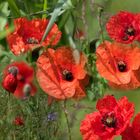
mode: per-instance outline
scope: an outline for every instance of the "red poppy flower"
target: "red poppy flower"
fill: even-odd
[[[66,47],[61,47],[56,50],[50,49],[49,48],[47,52],[45,52],[38,58],[37,63],[38,68],[37,73],[37,79],[41,88],[48,94],[58,99],[64,99],[72,97],[79,98],[83,97],[85,96],[84,87],[86,83],[87,85],[86,78],[86,71],[84,70],[84,66],[86,61],[85,57],[82,53],[78,56],[74,55],[76,54],[75,51],[70,48]],[[77,58],[77,59],[74,58],[78,57]]]
[[[133,131],[133,135],[134,135],[136,140],[140,140],[140,113],[136,115],[133,121],[132,125]]]
[[[119,135],[124,131],[129,124],[130,122],[130,120],[134,112],[134,105],[128,101],[126,97],[122,97],[119,101],[116,101],[116,100],[113,96],[110,95],[106,96],[102,99],[98,100],[96,107],[98,111],[99,112],[94,112],[90,114],[89,113],[81,123],[80,130],[84,138],[84,140],[94,140],[94,136],[101,140],[108,140],[113,139],[114,136]]]
[[[100,45],[99,46],[96,51],[97,57],[96,65],[99,73],[100,73],[100,75],[109,81],[110,85],[114,86],[115,87],[127,89],[132,89],[136,88],[140,86],[140,80],[139,76],[140,60],[139,62],[140,54],[140,50],[136,45],[130,46],[123,45],[115,42],[113,43],[111,43],[107,41]]]
[[[11,91],[17,98],[21,98],[22,99],[28,97],[29,95],[34,96],[34,95],[36,91],[36,89],[32,82],[33,82],[34,71],[32,67],[28,66],[25,62],[15,62],[11,64],[6,68],[6,70],[4,72],[4,77],[5,77],[7,78],[7,75],[9,75],[9,70],[13,71],[14,74],[14,70],[16,67],[17,71],[16,78],[17,80],[16,87],[11,84],[11,85],[9,84],[12,90],[14,88],[13,92],[11,89],[10,93]],[[8,84],[10,80],[11,79],[8,79],[6,80],[7,82]],[[6,83],[4,78],[3,80],[3,84],[4,82]]]
[[[19,126],[23,126],[24,125],[24,121],[22,117],[18,116],[17,116],[13,122],[15,125]]]
[[[122,11],[115,15],[110,18],[106,25],[106,28],[108,33],[110,37],[118,42],[124,43],[128,44],[126,43],[130,43],[134,40],[137,40],[139,35],[140,31],[138,27],[137,22],[136,15],[132,13],[124,11]]]
[[[42,43],[40,43],[44,33],[47,25],[48,25],[49,20],[45,19],[34,19],[30,21],[25,18],[19,18],[14,20],[15,30],[14,32],[8,35],[7,40],[9,44],[10,50],[16,55],[21,55],[19,54],[24,53],[38,46],[46,46],[50,45],[51,46],[55,46],[59,41],[61,37],[61,33],[58,29],[57,25],[55,23],[49,33],[45,39]]]
[[[133,129],[131,125],[127,127],[125,131],[121,134],[122,136],[122,140],[136,140],[134,135],[133,134]]]
[[[137,28],[137,32],[138,32],[137,34],[137,40],[140,41],[140,14],[138,13],[135,14],[135,21],[136,23],[135,23],[135,28]],[[139,31],[139,32],[138,31]]]
[[[140,140],[140,113],[138,114],[137,114],[132,123],[133,124],[129,126],[122,134],[122,140]]]

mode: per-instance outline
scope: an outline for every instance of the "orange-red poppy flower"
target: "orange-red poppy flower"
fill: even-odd
[[[30,95],[30,96],[34,96],[35,92],[36,92],[36,88],[33,84],[32,82],[33,82],[34,71],[32,67],[28,66],[25,62],[15,62],[11,64],[5,69],[4,74],[4,76],[2,84],[4,88],[5,89],[10,92],[14,94],[17,98],[25,99],[26,98]],[[13,75],[13,77],[16,77],[16,87],[11,80],[11,75]],[[10,79],[9,77],[10,74]],[[16,75],[15,73],[16,71]],[[7,86],[4,86],[5,85]]]
[[[74,98],[80,98],[85,96],[84,87],[86,83],[87,85],[86,78],[86,72],[84,69],[85,64],[86,60],[85,56],[81,53],[79,53],[79,57],[75,55],[75,50],[72,49],[68,47],[61,47],[56,50],[52,49],[49,49],[40,56],[37,61],[37,67],[38,67],[36,76],[40,86],[43,90],[44,91],[51,96],[56,98],[59,99],[64,99],[73,97]]]
[[[48,24],[49,20],[45,19],[37,19],[29,20],[25,18],[19,18],[14,20],[15,30],[15,31],[7,36],[7,40],[9,44],[10,49],[15,55],[19,55],[28,51],[29,50],[33,49],[35,47],[42,46],[46,46],[50,45],[51,46],[55,46],[59,41],[61,37],[61,33],[58,28],[56,24],[55,23],[47,36],[43,42],[41,44],[41,40],[43,36],[43,35]]]
[[[138,75],[140,66],[140,60],[139,62],[140,54],[140,47],[139,49],[136,45],[130,46],[123,45],[115,42],[111,43],[112,42],[105,41],[105,42],[98,46],[97,51],[96,49],[97,59],[96,64],[98,71],[102,77],[103,77],[109,81],[110,85],[117,87],[128,89],[132,89],[136,88],[140,86],[140,79]]]

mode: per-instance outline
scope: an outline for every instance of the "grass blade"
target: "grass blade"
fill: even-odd
[[[41,41],[42,43],[46,37],[51,29],[58,16],[59,16],[64,12],[69,9],[73,8],[71,1],[72,0],[59,0],[52,14],[51,15],[50,21],[49,22],[47,26],[44,34]]]
[[[20,17],[21,15],[19,10],[15,2],[15,0],[7,0],[7,1],[12,12],[15,17]]]

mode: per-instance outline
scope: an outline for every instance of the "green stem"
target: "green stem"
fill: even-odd
[[[71,36],[69,31],[66,25],[65,26],[65,31],[68,37],[68,42],[69,40],[70,45],[73,49],[73,56],[75,60],[75,63],[78,64],[79,64],[80,60],[80,54],[78,50],[76,48],[75,42],[73,40],[72,36]]]
[[[66,25],[65,26],[65,30],[68,37],[69,42],[71,47],[74,49],[76,49],[76,46],[72,38],[68,29]]]
[[[68,133],[69,140],[72,140],[71,135],[71,130],[69,122],[67,110],[66,105],[66,101],[65,99],[63,103],[64,113],[66,120],[67,125]]]
[[[46,11],[47,9],[47,0],[44,0],[43,11]],[[47,16],[47,14],[45,12],[42,16],[42,18],[46,18]]]
[[[10,97],[10,92],[5,92],[8,93],[8,97],[7,106],[7,112],[6,112],[8,120],[9,121],[10,113],[11,113],[11,109],[9,108],[11,108]],[[12,131],[8,132],[11,133],[11,132]],[[8,123],[9,123],[9,122],[8,122]]]
[[[64,13],[62,18],[58,25],[59,29],[62,29],[66,23],[69,17],[70,13],[68,10],[66,13]]]
[[[28,51],[27,55],[27,59],[30,64],[32,61],[32,51]]]
[[[49,13],[46,11],[38,11],[38,12],[26,14],[25,16],[21,16],[19,17],[24,17],[35,16],[40,14]],[[14,16],[16,17],[11,16],[6,17],[9,18],[14,19],[18,17]],[[47,16],[49,16],[48,14]]]
[[[98,19],[100,30],[101,38],[102,42],[104,42],[104,38],[102,26],[101,18],[103,10],[101,7],[99,10],[99,14]]]
[[[86,3],[87,5],[86,0],[83,0],[82,3],[82,20],[84,25],[85,35],[88,40],[88,26],[86,18]]]

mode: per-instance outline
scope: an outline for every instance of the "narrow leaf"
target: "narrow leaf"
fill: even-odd
[[[9,29],[1,31],[0,32],[0,40],[1,40],[6,37],[8,33],[13,31],[14,30],[14,26],[13,25],[9,27]]]
[[[73,8],[73,7],[70,1],[72,0],[59,0],[58,3],[57,3],[55,8],[52,14],[51,15],[50,21],[49,22],[47,26],[44,34],[42,38],[42,42],[41,40],[42,43],[46,37],[51,29],[58,16],[59,16],[67,10]]]
[[[15,2],[15,0],[7,0],[7,1],[12,12],[14,16],[19,17],[21,16],[19,15],[21,15],[19,10]]]

